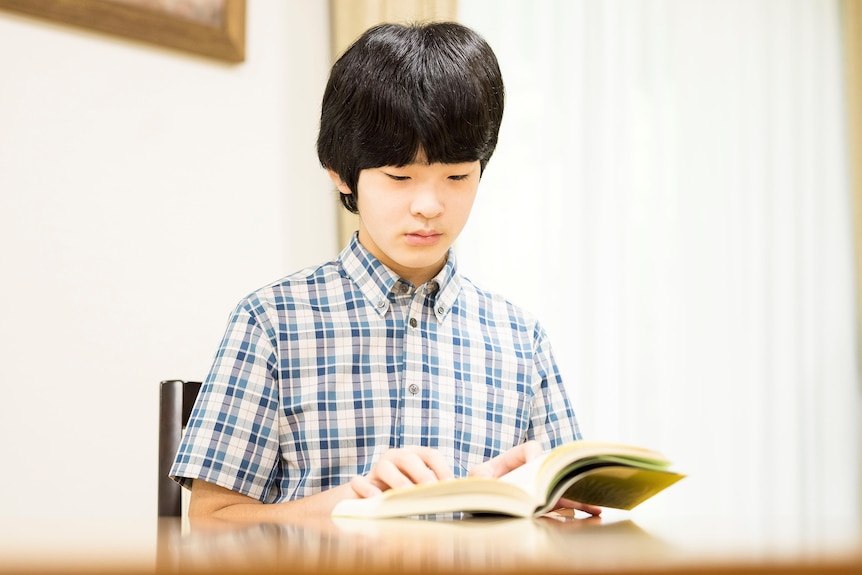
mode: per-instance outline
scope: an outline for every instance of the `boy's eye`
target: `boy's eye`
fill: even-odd
[[[452,175],[448,177],[451,180],[458,181],[462,181],[467,179],[468,178],[468,174],[462,174],[460,175]]]
[[[395,181],[401,181],[410,180],[409,176],[405,176],[387,173],[386,175],[391,179]]]

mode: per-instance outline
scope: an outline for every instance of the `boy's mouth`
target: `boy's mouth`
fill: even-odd
[[[436,244],[442,235],[441,233],[431,230],[420,230],[418,231],[412,232],[405,234],[407,242],[413,245],[422,246],[428,246]]]

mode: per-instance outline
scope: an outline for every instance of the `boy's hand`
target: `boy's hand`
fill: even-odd
[[[473,477],[481,477],[496,478],[501,476],[542,454],[543,450],[540,444],[535,441],[529,441],[512,448],[495,457],[476,466],[469,471],[468,476]],[[556,507],[580,510],[594,516],[601,515],[601,508],[593,505],[588,505],[562,498],[557,502]]]
[[[412,446],[398,449],[391,449],[384,453],[380,460],[367,475],[354,477],[349,484],[358,497],[363,498],[379,495],[383,491],[394,488],[405,487],[415,484],[435,482],[442,479],[450,479],[454,477],[449,464],[437,450],[427,447]]]

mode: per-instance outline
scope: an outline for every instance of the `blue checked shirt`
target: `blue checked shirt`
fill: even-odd
[[[183,486],[198,478],[269,503],[301,498],[347,482],[355,475],[368,473],[386,449],[414,445],[435,447],[451,461],[455,475],[528,439],[538,439],[546,449],[581,437],[545,332],[536,321],[500,297],[481,290],[458,273],[454,253],[450,250],[447,263],[436,277],[417,289],[401,280],[361,246],[355,236],[336,261],[299,272],[248,296],[236,307],[196,403],[170,474]]]

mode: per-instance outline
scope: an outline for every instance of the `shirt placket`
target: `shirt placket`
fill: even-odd
[[[426,296],[424,289],[420,288],[414,294],[407,309],[404,338],[404,376],[402,382],[402,425],[403,441],[405,445],[415,445],[426,444],[423,440],[428,434],[429,413],[426,407],[429,394],[430,379],[427,368],[428,356],[427,323],[429,319],[428,309],[425,305]]]

